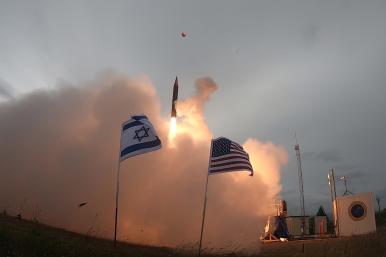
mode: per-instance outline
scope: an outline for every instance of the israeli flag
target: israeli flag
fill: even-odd
[[[157,150],[161,148],[161,142],[157,135],[155,130],[153,126],[145,115],[140,115],[136,116],[131,116],[130,120],[122,124],[120,150],[120,162],[130,157],[141,154]]]

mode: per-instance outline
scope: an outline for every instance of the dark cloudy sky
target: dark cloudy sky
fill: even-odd
[[[282,175],[283,197],[289,200],[291,213],[297,215],[298,195],[296,157],[293,149],[295,130],[302,149],[306,205],[310,214],[315,214],[320,203],[329,208],[329,195],[326,177],[329,169],[333,167],[338,175],[348,175],[351,192],[372,191],[381,196],[386,206],[386,160],[385,155],[386,135],[386,1],[144,1],[34,1],[0,0],[0,101],[8,101],[39,88],[53,88],[62,81],[74,84],[93,79],[98,72],[108,69],[124,73],[131,77],[147,74],[157,89],[165,116],[169,113],[173,76],[179,75],[181,98],[193,95],[195,79],[205,76],[213,77],[220,89],[214,94],[205,111],[208,123],[215,136],[225,136],[243,143],[249,136],[283,145],[289,153],[289,162]],[[181,31],[188,33],[186,39],[180,36]],[[338,183],[338,193],[345,189]]]

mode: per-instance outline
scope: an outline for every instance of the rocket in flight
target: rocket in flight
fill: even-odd
[[[172,117],[176,118],[177,114],[176,107],[175,105],[178,98],[178,78],[176,77],[173,88],[172,106],[171,111],[171,117],[174,118]]]

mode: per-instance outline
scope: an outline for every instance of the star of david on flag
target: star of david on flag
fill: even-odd
[[[156,131],[151,123],[145,115],[136,115],[138,116],[133,116],[127,121],[122,124],[121,135],[120,158],[120,162],[130,157],[141,154],[157,150],[161,148],[161,142],[157,135]]]
[[[247,152],[245,152],[242,146],[224,137],[219,137],[219,138],[212,140],[212,146],[210,158],[209,171],[209,175],[226,172],[238,171],[241,170],[249,171],[252,173],[249,175],[253,176],[253,169],[249,159],[249,156]]]

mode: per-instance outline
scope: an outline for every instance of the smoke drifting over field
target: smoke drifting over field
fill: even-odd
[[[211,133],[205,122],[203,111],[205,103],[217,88],[216,82],[208,78],[198,79],[196,85],[197,95],[177,103],[178,117],[177,135],[172,148],[168,142],[169,117],[162,117],[160,103],[156,92],[149,79],[145,77],[132,80],[120,75],[108,73],[99,76],[93,81],[80,86],[62,85],[52,91],[37,91],[22,98],[8,101],[0,104],[0,207],[13,214],[21,213],[24,217],[35,218],[45,223],[84,233],[111,238],[114,224],[115,186],[120,130],[120,124],[132,114],[145,113],[154,125],[163,143],[162,150],[127,159],[121,166],[119,223],[118,238],[138,243],[177,246],[199,242],[199,237]],[[263,229],[266,217],[272,210],[272,201],[280,193],[280,169],[287,161],[287,155],[283,147],[250,138],[243,145],[249,153],[255,172],[254,177],[250,177],[247,172],[238,172],[216,175],[209,178],[207,214],[203,245],[207,247],[254,250],[258,247],[258,232]],[[77,207],[80,202],[89,202],[84,207]]]

